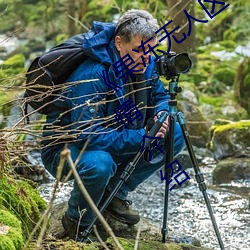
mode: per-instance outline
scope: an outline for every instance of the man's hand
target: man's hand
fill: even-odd
[[[161,127],[157,133],[156,136],[157,137],[165,138],[165,136],[169,129],[169,121],[168,116],[167,116]],[[154,121],[156,122],[160,116],[161,113],[165,111],[161,111],[154,117]]]

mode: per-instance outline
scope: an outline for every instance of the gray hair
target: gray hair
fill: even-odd
[[[123,40],[126,43],[130,42],[134,36],[139,35],[144,39],[148,39],[152,37],[156,38],[156,34],[155,33],[159,28],[159,26],[157,20],[148,12],[143,10],[139,10],[134,9],[130,10],[129,10],[122,15],[119,19],[116,28],[116,36],[120,36]]]

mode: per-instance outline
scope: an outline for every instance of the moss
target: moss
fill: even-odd
[[[6,210],[0,209],[0,221],[6,225],[17,229],[17,230],[21,230],[21,224],[20,222],[16,217]]]
[[[5,210],[1,209],[0,212],[0,223],[6,226],[9,226],[10,228],[7,234],[5,235],[4,236],[6,237],[0,237],[0,249],[21,249],[23,245],[24,242],[22,234],[21,224],[19,220],[14,215],[9,212]],[[3,236],[4,235],[0,235],[1,236]]]
[[[22,231],[20,230],[21,231],[16,231],[16,229],[12,228],[11,228],[7,236],[11,239],[16,249],[21,249],[24,244],[23,236],[22,235]]]
[[[199,98],[200,103],[204,103],[209,104],[215,107],[221,107],[223,105],[224,101],[223,97],[210,96],[206,95],[201,95]]]
[[[19,68],[23,68],[25,63],[25,56],[22,54],[17,54],[13,56],[4,61],[4,63],[2,65],[2,69],[9,69],[11,67]]]
[[[216,125],[225,125],[233,123],[229,120],[223,119],[216,119],[215,124]]]
[[[220,68],[219,68],[215,70],[213,74],[213,78],[229,86],[232,86],[234,82],[235,75],[236,75],[235,71],[227,67],[223,68],[224,67]]]
[[[226,151],[233,152],[234,152],[234,147],[235,147],[234,143],[239,142],[243,143],[242,144],[246,143],[247,144],[250,140],[250,133],[244,132],[247,131],[250,127],[250,122],[249,120],[241,121],[231,123],[224,125],[215,125],[211,127],[210,132],[210,144],[209,146],[211,150],[214,150],[214,144],[215,136],[217,141],[220,141],[221,144],[227,144],[228,150]],[[234,142],[233,144],[230,140],[230,133],[234,133]]]
[[[68,241],[57,239],[52,239],[48,240],[44,239],[43,244],[44,248],[41,249],[51,249],[70,250],[83,250],[81,249],[88,250],[95,250],[102,249],[104,248],[100,247],[100,243],[98,242],[94,242],[90,244],[83,243],[79,242],[76,242],[72,240],[66,240]],[[29,245],[29,249],[36,250],[40,249],[42,248],[38,248],[35,242],[33,242]]]
[[[218,44],[223,47],[226,51],[230,52],[234,51],[237,46],[237,43],[235,41],[231,40],[221,40],[223,41],[219,41]]]
[[[214,133],[218,133],[227,131],[233,129],[241,130],[242,129],[249,128],[250,126],[250,121],[238,121],[240,122],[232,123],[220,126],[215,126],[215,128]]]
[[[39,220],[40,216],[40,210],[44,210],[46,206],[45,202],[39,195],[36,190],[33,189],[27,182],[20,180],[15,180],[8,176],[1,176],[4,177],[0,179],[0,204],[13,213],[21,222],[23,233],[25,238],[27,238],[28,234],[34,227],[35,223]]]
[[[201,249],[205,250],[205,248],[200,247],[196,247],[192,245],[171,242],[163,243],[161,241],[149,240],[143,239],[145,240],[139,240],[138,249],[141,250],[153,250],[151,249],[158,250],[203,250]],[[119,241],[122,246],[123,246],[124,250],[133,250],[134,248],[135,241],[132,239],[130,239],[118,238]],[[113,246],[113,241],[110,237],[106,242],[111,243]]]
[[[24,82],[25,78],[25,67],[24,69],[25,63],[25,56],[22,54],[17,54],[13,56],[4,61],[1,65],[0,84],[3,85],[7,84],[8,86],[15,85],[13,86],[18,86],[22,84]]]
[[[6,235],[0,235],[0,249],[5,250],[16,250],[16,249],[12,240]]]

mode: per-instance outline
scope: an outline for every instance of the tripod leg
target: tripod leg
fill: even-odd
[[[146,135],[144,146],[144,148],[142,152],[140,151],[138,152],[132,162],[130,162],[124,170],[120,177],[120,180],[100,209],[101,214],[107,207],[118,191],[124,182],[127,180],[134,170],[136,165],[147,147],[149,147],[150,144],[159,130],[165,120],[167,116],[167,112],[162,112],[162,113],[159,118],[155,123],[150,131],[147,138],[147,136]],[[96,214],[92,221],[88,227],[82,234],[83,240],[85,240],[90,232],[97,219],[97,218]]]
[[[212,209],[206,190],[206,184],[205,184],[203,175],[200,171],[197,160],[194,153],[190,140],[188,131],[187,130],[183,114],[180,112],[178,112],[177,115],[178,120],[181,127],[181,128],[186,144],[189,154],[191,161],[192,161],[195,173],[195,177],[197,182],[199,186],[199,188],[202,193],[208,210],[213,226],[215,232],[220,246],[221,250],[224,250],[225,248],[223,244],[219,230],[213,213]]]
[[[175,119],[173,115],[169,115],[169,131],[168,133],[166,146],[167,150],[166,159],[166,163],[165,167],[167,166],[173,162],[174,158],[174,119]],[[168,185],[165,185],[164,207],[163,221],[162,232],[162,242],[165,243],[166,241],[166,235],[168,231],[167,226],[168,207],[169,187]],[[165,176],[167,176],[166,181],[166,183],[168,183],[170,179],[170,171],[169,167],[168,169],[165,168]]]

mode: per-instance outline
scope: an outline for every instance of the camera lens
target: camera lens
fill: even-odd
[[[184,53],[177,55],[175,58],[175,68],[177,72],[182,73],[186,73],[191,67],[191,61],[187,54],[185,53]]]
[[[156,62],[156,68],[159,75],[163,75],[168,79],[178,76],[182,73],[186,73],[191,69],[192,63],[192,62],[187,53],[181,53],[177,55],[175,54],[177,53],[169,51],[171,52],[167,53],[167,52],[160,56]]]

